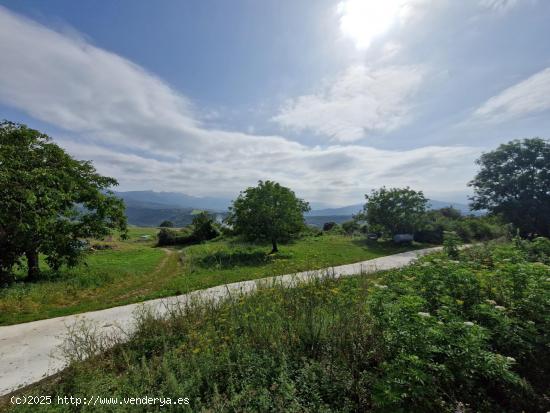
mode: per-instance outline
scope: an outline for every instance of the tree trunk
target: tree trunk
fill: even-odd
[[[36,249],[28,249],[25,253],[27,260],[28,269],[27,278],[28,281],[35,281],[40,277],[39,260],[38,253]]]
[[[272,252],[271,250],[270,254],[273,254],[278,252],[278,248],[277,243],[275,239],[273,239],[272,242]]]

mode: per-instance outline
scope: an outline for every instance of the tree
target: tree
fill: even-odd
[[[172,228],[174,227],[174,223],[173,222],[168,220],[163,220],[159,226],[161,228]]]
[[[259,181],[258,186],[248,188],[240,194],[238,198],[234,200],[227,221],[234,229],[237,234],[241,234],[250,240],[266,240],[272,243],[272,253],[278,252],[278,242],[283,239],[288,238],[300,232],[305,226],[303,214],[310,210],[309,204],[298,198],[292,190],[272,181]]]
[[[363,215],[372,231],[376,229],[388,233],[392,236],[399,233],[413,233],[421,226],[428,202],[421,191],[414,191],[408,187],[404,188],[392,188],[388,189],[383,187],[379,189],[371,191],[371,195],[365,195],[367,201],[364,207]]]
[[[3,121],[0,126],[0,273],[8,274],[22,258],[26,257],[28,269],[28,281],[39,278],[39,254],[44,254],[50,267],[55,270],[64,264],[76,265],[82,252],[82,238],[105,237],[114,229],[120,229],[125,235],[126,221],[123,202],[107,190],[118,183],[115,179],[99,175],[89,161],[76,161],[46,135],[24,125]]]
[[[193,229],[193,234],[199,242],[200,242],[212,239],[219,235],[219,231],[215,228],[213,219],[207,212],[203,211],[198,214],[194,216],[192,221]]]
[[[522,236],[537,234],[550,237],[550,141],[537,138],[533,139],[516,140],[500,145],[496,150],[482,155],[476,162],[481,168],[475,177],[469,184],[474,190],[471,206],[474,210],[487,210],[493,214],[500,214],[506,221],[511,223],[518,228]]]

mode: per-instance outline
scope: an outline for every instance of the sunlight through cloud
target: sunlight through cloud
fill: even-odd
[[[370,45],[375,37],[383,34],[388,31],[398,18],[404,7],[403,0],[345,0],[338,4],[337,11],[340,16],[340,28],[344,36],[351,38],[358,49],[367,49]]]

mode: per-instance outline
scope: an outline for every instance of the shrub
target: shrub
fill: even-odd
[[[351,235],[360,230],[360,225],[355,220],[351,220],[342,223],[341,226],[343,230],[347,235]]]
[[[459,257],[459,248],[461,244],[460,238],[455,232],[449,231],[444,231],[443,249],[449,258],[456,259]]]
[[[168,220],[165,220],[160,223],[159,227],[164,228],[172,228],[174,227],[174,223],[173,222]]]
[[[336,226],[337,226],[336,222],[327,222],[323,224],[323,231],[329,231],[335,227]]]
[[[171,230],[166,228],[161,228],[157,236],[157,246],[165,246],[182,245],[180,246],[191,245],[201,241],[190,231],[185,229],[178,231]]]
[[[193,218],[193,223],[191,227],[187,227],[177,231],[162,227],[157,236],[158,240],[157,246],[166,246],[177,245],[184,246],[198,243],[215,238],[220,235],[220,231],[216,228],[213,220],[210,215],[204,212],[202,212]]]

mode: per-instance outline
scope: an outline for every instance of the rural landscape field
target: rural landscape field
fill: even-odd
[[[530,413],[550,411],[550,52],[550,2],[499,0],[378,0],[146,2],[138,1],[0,0],[0,412],[217,412]]]

